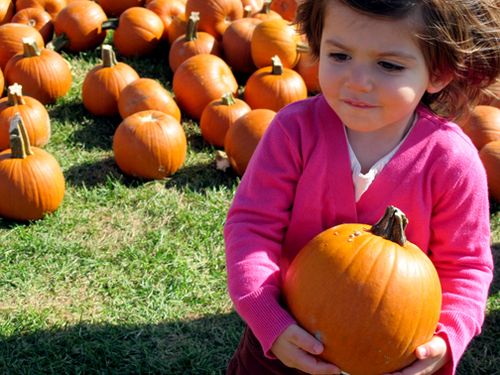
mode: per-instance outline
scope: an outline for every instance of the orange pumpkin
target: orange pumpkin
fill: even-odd
[[[500,140],[500,109],[492,106],[477,105],[470,114],[461,124],[463,130],[471,139],[476,148],[480,150],[489,142]]]
[[[22,119],[27,132],[30,144],[34,146],[41,147],[47,144],[49,140],[51,132],[50,117],[44,105],[35,98],[28,96],[23,96],[22,86],[18,84],[14,84],[8,87],[8,94],[6,98],[0,99],[0,150],[8,149],[10,144],[9,137],[9,133],[10,119],[18,112]]]
[[[16,11],[18,11],[27,8],[37,8],[42,9],[49,13],[52,19],[55,19],[58,14],[67,4],[67,0],[16,0]]]
[[[299,59],[299,48],[300,36],[290,24],[289,22],[283,19],[271,19],[260,22],[255,28],[252,35],[251,46],[251,54],[255,65],[259,68],[269,65],[272,57],[277,54],[281,60],[284,67],[293,68],[297,63]]]
[[[137,7],[132,7],[125,10],[120,16],[118,25],[113,35],[113,40],[115,48],[121,55],[129,57],[136,56],[140,56],[152,53],[158,45],[162,37],[164,28],[161,18],[155,13],[147,8]]]
[[[24,221],[41,219],[47,214],[55,211],[62,202],[65,190],[65,180],[59,164],[55,158],[45,150],[35,147],[31,147],[20,116],[16,114],[11,121],[9,131],[11,148],[0,152],[0,196],[9,198],[0,200],[0,216],[10,219]]]
[[[230,68],[222,58],[211,54],[201,54],[190,57],[186,60],[178,67],[173,76],[173,89],[177,103],[185,114],[198,121],[206,105],[211,101],[219,98],[224,94],[230,92],[236,94],[238,88],[238,84]]]
[[[59,53],[45,48],[39,49],[33,39],[26,37],[23,41],[24,52],[14,56],[9,60],[5,69],[5,74],[6,80],[9,84],[18,83],[22,85],[24,94],[35,98],[44,104],[54,103],[57,99],[66,95],[71,88],[72,80],[72,76],[69,64]]]
[[[286,105],[299,100],[307,98],[308,93],[306,85],[300,74],[291,69],[283,67],[278,56],[272,57],[272,66],[260,68],[249,77],[245,85],[244,98],[252,109],[261,108],[266,108],[277,112]]]
[[[174,41],[185,33],[187,26],[187,20],[184,14],[180,14],[172,17],[169,25],[168,32],[168,40],[170,44],[170,45],[174,43]]]
[[[300,52],[300,57],[298,62],[294,68],[301,76],[303,78],[309,93],[313,94],[321,92],[321,88],[319,82],[319,59],[314,58],[308,49]]]
[[[225,136],[228,130],[238,118],[247,113],[251,110],[250,106],[244,101],[234,97],[232,93],[226,93],[222,98],[211,101],[205,108],[202,113],[200,121],[200,131],[205,141],[217,147],[223,147]]]
[[[45,45],[41,34],[34,28],[27,25],[16,23],[7,23],[0,26],[0,69],[4,70],[7,63],[10,58],[15,55],[23,52],[23,38],[33,38],[39,48],[43,48]]]
[[[82,87],[82,98],[85,108],[91,113],[98,116],[113,116],[119,114],[118,105],[118,99],[124,87],[135,80],[140,78],[137,72],[128,64],[117,61],[115,53],[110,45],[102,45],[102,64],[96,66],[87,73],[84,79]]]
[[[352,375],[377,375],[400,370],[415,360],[414,350],[431,339],[437,326],[441,307],[441,290],[438,275],[432,263],[422,250],[407,240],[403,234],[408,220],[399,209],[389,206],[381,220],[373,226],[362,224],[342,224],[323,231],[302,248],[290,265],[284,279],[283,290],[289,310],[303,328],[318,338],[325,345],[321,357]]]
[[[0,25],[10,22],[13,16],[15,11],[14,7],[14,3],[10,0],[0,0]]]
[[[250,17],[234,20],[227,28],[223,34],[222,39],[222,45],[224,53],[224,57],[226,61],[233,70],[237,72],[248,73],[252,73],[257,69],[251,57],[251,41],[253,32],[257,24],[261,22],[259,19]]]
[[[102,7],[106,14],[110,17],[117,17],[121,15],[124,11],[132,7],[140,7],[144,6],[145,0],[97,0],[97,3]]]
[[[267,109],[254,109],[239,117],[228,129],[224,141],[224,148],[232,168],[239,176],[243,175],[254,152],[261,138],[276,114],[274,111]]]
[[[0,70],[0,97],[4,96],[3,95],[4,87],[4,76],[2,72],[2,70]]]
[[[181,124],[173,117],[163,112],[151,110],[134,113],[123,120],[117,128],[113,138],[113,150],[116,163],[125,174],[144,179],[162,179],[175,173],[184,163],[187,151],[187,140]]]
[[[181,121],[181,113],[177,104],[170,93],[156,80],[149,78],[139,78],[125,86],[119,95],[118,104],[119,113],[123,119],[134,113],[146,110],[157,110],[173,116],[176,120]]]
[[[70,3],[63,9],[62,9],[54,20],[54,31],[57,37],[50,43],[56,51],[62,49],[72,52],[79,52],[88,50],[92,50],[101,45],[106,37],[107,33],[102,27],[104,22],[107,21],[107,16],[101,7],[93,1],[79,0]]]
[[[244,9],[244,11],[248,10],[249,15],[257,12],[263,8],[264,2],[263,0],[242,0],[242,4]]]
[[[243,17],[243,6],[241,0],[188,0],[186,3],[186,14],[190,14],[193,12],[199,12],[200,14],[199,30],[207,32],[213,35],[217,39],[221,39],[223,33],[232,21]]]
[[[271,9],[271,5],[272,1],[270,0],[264,0],[262,8],[257,12],[252,14],[252,17],[262,20],[277,19],[282,19],[283,17],[278,13],[272,10]]]
[[[496,201],[500,203],[500,140],[487,143],[480,151],[479,154],[482,162],[485,168],[487,175],[488,187],[491,195]]]
[[[40,8],[25,8],[18,11],[12,18],[11,22],[25,24],[33,27],[40,32],[46,44],[52,40],[53,34],[54,29],[52,19],[49,13],[44,10]]]
[[[184,17],[185,11],[185,3],[179,0],[154,0],[147,2],[146,8],[152,11],[158,15],[162,21],[164,26],[164,29],[162,37],[163,40],[169,40],[169,35],[170,25],[172,24],[174,17],[179,16]]]
[[[297,10],[297,0],[272,0],[271,7],[271,9],[278,13],[279,14],[285,19],[289,21],[293,21],[295,19],[295,15]]]

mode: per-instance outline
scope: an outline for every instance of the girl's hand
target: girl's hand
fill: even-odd
[[[415,353],[417,360],[404,369],[390,375],[426,375],[434,373],[446,364],[449,359],[449,354],[447,351],[447,346],[445,340],[438,336],[434,336],[430,341],[416,348]]]
[[[276,357],[288,367],[295,368],[310,374],[341,374],[340,370],[334,365],[320,359],[315,356],[320,354],[324,348],[322,343],[306,331],[297,325],[291,325],[280,335],[272,345],[271,350]]]

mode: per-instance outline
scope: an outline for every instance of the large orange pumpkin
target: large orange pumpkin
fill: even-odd
[[[47,144],[49,140],[51,132],[50,118],[47,110],[43,104],[33,97],[27,96],[23,96],[22,86],[18,84],[13,84],[8,87],[8,97],[0,99],[0,150],[4,150],[10,147],[9,132],[10,122],[15,113],[19,113],[22,119],[27,132],[30,144],[34,146],[41,147]]]
[[[35,41],[26,37],[23,41],[24,52],[16,55],[9,60],[5,69],[5,74],[6,80],[9,84],[18,83],[22,85],[24,94],[38,99],[41,103],[46,104],[53,103],[59,98],[65,96],[71,88],[72,80],[72,76],[69,64],[58,52],[44,48],[39,49]]]
[[[242,176],[246,170],[249,162],[261,138],[276,114],[277,113],[269,109],[254,109],[239,117],[227,130],[224,141],[224,150],[226,153],[230,164],[233,169],[238,175]]]
[[[178,120],[168,114],[154,110],[147,110],[130,115],[122,121],[116,130],[113,139],[113,150],[116,163],[125,174],[144,179],[162,179],[176,172],[184,163],[187,151],[187,140],[183,129]]]
[[[8,199],[0,199],[0,216],[10,219],[24,221],[41,219],[47,214],[55,211],[60,205],[63,199],[65,190],[65,180],[59,164],[55,158],[45,150],[35,147],[31,147],[20,116],[16,115],[12,120],[10,126],[10,140],[11,148],[0,152],[0,197],[8,197]]]
[[[178,67],[173,76],[173,89],[176,100],[180,107],[186,114],[194,119],[199,120],[206,105],[211,101],[219,98],[226,93],[230,92],[236,94],[238,88],[238,84],[231,70],[225,61],[220,57],[210,54],[201,54],[190,57],[186,60]]]
[[[23,38],[34,38],[38,47],[42,49],[45,45],[43,38],[40,33],[34,28],[25,24],[13,23],[7,23],[0,26],[0,69],[4,70],[9,59],[16,54],[23,52]]]
[[[497,141],[489,142],[480,150],[479,154],[482,162],[485,168],[487,175],[488,187],[491,195],[496,201],[500,203],[500,140]]]
[[[118,103],[119,96],[124,88],[130,83],[140,78],[138,74],[132,67],[125,63],[117,61],[115,53],[110,45],[103,45],[101,54],[102,60],[102,64],[96,66],[87,73],[84,79],[82,87],[82,98],[85,108],[91,113],[98,116],[113,116],[119,114]]]
[[[482,105],[477,105],[467,118],[461,123],[463,131],[469,136],[476,147],[479,150],[488,143],[493,141],[500,140],[500,109],[492,106]]]
[[[441,307],[441,290],[438,275],[431,261],[417,246],[406,240],[404,235],[407,219],[399,209],[389,206],[381,220],[373,226],[362,224],[341,224],[321,232],[302,249],[291,263],[284,280],[283,289],[288,307],[301,326],[320,340],[324,345],[322,357],[352,375],[378,375],[402,369],[416,359],[414,352],[417,347],[431,339],[437,326]]]

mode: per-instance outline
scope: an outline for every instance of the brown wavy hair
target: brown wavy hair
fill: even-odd
[[[415,31],[430,74],[434,77],[450,77],[451,81],[443,90],[434,94],[425,93],[421,101],[440,115],[455,119],[467,114],[479,102],[494,95],[488,88],[498,81],[500,73],[500,0],[323,0],[301,0],[298,6],[295,23],[300,33],[305,34],[313,55],[319,59],[320,47],[326,5],[332,1],[338,1],[357,11],[377,17],[399,19],[413,15],[419,11],[423,23],[421,29]]]

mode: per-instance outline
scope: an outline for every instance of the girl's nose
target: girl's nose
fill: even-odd
[[[355,91],[366,92],[370,91],[373,87],[373,81],[368,67],[357,65],[352,65],[349,70],[346,79],[346,87],[350,89]]]

